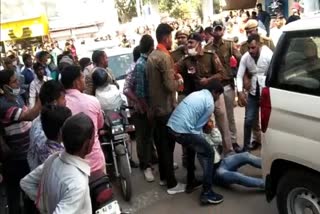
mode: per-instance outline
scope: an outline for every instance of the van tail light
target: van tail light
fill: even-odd
[[[268,87],[264,87],[262,90],[261,99],[261,104],[260,102],[261,110],[261,129],[263,133],[265,133],[268,127],[268,125],[271,113],[271,106],[270,91]]]

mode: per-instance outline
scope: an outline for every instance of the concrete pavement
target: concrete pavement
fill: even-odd
[[[277,214],[276,206],[274,201],[270,204],[266,203],[264,192],[257,190],[244,188],[236,185],[229,188],[218,187],[214,186],[214,190],[224,196],[224,202],[219,205],[212,205],[202,206],[199,202],[200,189],[190,194],[183,193],[171,196],[166,193],[165,188],[159,185],[159,177],[157,169],[156,165],[154,172],[157,181],[148,184],[144,179],[143,173],[139,169],[134,169],[132,174],[133,190],[133,196],[131,202],[124,202],[119,192],[119,187],[114,183],[114,189],[116,198],[120,203],[123,209],[132,212],[130,213],[147,214],[169,214],[173,213],[194,214],[199,213],[204,214],[208,213],[223,214]],[[180,166],[176,173],[177,181],[185,182],[186,171],[181,164],[181,146],[177,144],[175,151],[175,160]],[[236,121],[238,130],[238,142],[242,145],[243,133],[243,128],[244,108],[235,108]],[[255,169],[249,166],[239,169],[246,174],[257,177],[261,177],[261,170]],[[199,165],[197,165],[197,174],[201,177],[201,170]],[[133,151],[134,160],[137,160],[135,151]],[[259,151],[255,151],[254,154],[259,155]]]

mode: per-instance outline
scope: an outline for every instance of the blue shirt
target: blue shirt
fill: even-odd
[[[213,97],[210,91],[206,89],[202,89],[204,90],[194,92],[187,96],[176,108],[172,114],[167,124],[167,126],[177,133],[184,134],[201,134],[203,126],[207,123],[212,114],[214,110],[214,102]]]
[[[148,96],[148,83],[146,77],[146,69],[147,55],[143,54],[142,53],[140,57],[137,61],[133,75],[134,75],[135,83],[135,93],[138,98],[147,98]]]
[[[25,84],[29,85],[34,79],[35,75],[33,70],[30,68],[24,68],[23,72],[22,70],[22,75],[24,76],[25,80],[24,84]]]
[[[30,144],[27,157],[28,163],[31,170],[35,169],[37,167],[43,163],[50,155],[58,151],[63,151],[65,147],[61,144],[57,142],[49,140],[45,135],[44,130],[43,132],[40,116],[39,116],[32,122],[32,126],[30,130]]]

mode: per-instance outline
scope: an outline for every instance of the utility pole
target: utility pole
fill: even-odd
[[[137,16],[140,17],[141,17],[141,0],[136,0],[136,8]]]

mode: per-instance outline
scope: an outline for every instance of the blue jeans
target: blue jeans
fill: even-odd
[[[189,151],[192,150],[196,153],[200,163],[203,169],[203,191],[207,191],[211,190],[214,171],[213,168],[214,152],[212,147],[201,135],[193,134],[183,134],[175,133],[171,130],[170,132],[174,135],[176,141],[184,147],[186,147]],[[187,168],[188,172],[188,178],[192,177],[193,176],[189,176],[194,173],[194,156],[188,154]],[[192,162],[193,159],[193,164]]]
[[[244,149],[247,149],[250,144],[252,130],[255,121],[259,115],[259,96],[254,96],[250,94],[248,96],[247,105],[245,109],[244,131]]]
[[[217,182],[222,184],[225,185],[237,184],[248,187],[259,188],[264,188],[264,183],[263,179],[256,178],[244,175],[236,171],[242,166],[248,164],[252,166],[257,168],[261,168],[261,158],[257,157],[253,155],[248,152],[244,152],[244,153],[235,154],[227,157],[222,160],[217,170],[214,178]]]

